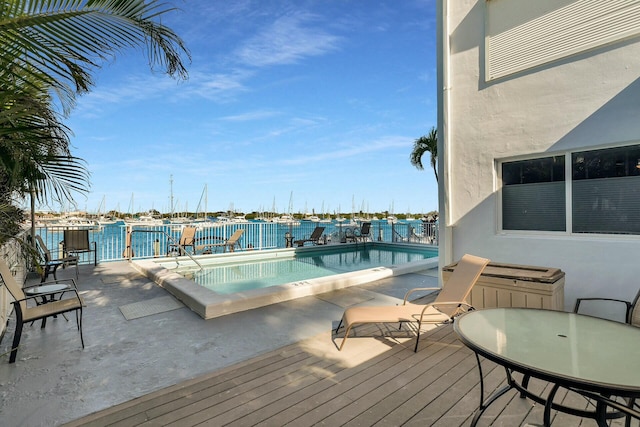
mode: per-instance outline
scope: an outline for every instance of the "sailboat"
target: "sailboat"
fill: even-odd
[[[100,204],[98,208],[98,212],[97,214],[98,218],[97,220],[100,226],[115,224],[117,221],[117,219],[110,217],[105,216],[105,205],[106,195],[103,195],[103,197]]]
[[[205,183],[198,205],[196,209],[195,218],[192,222],[194,226],[200,229],[220,226],[221,224],[214,221],[208,217],[208,208],[207,204],[208,202],[208,187]],[[204,211],[202,217],[199,217],[199,215],[203,199],[204,197]]]
[[[292,213],[293,207],[292,203],[293,192],[291,192],[289,202],[289,212],[286,214],[281,215],[279,218],[274,218],[273,222],[276,222],[282,224],[286,224],[292,226],[296,226],[300,225],[300,221],[296,220],[293,215]]]

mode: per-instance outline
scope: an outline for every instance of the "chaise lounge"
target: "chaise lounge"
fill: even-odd
[[[318,245],[323,233],[326,227],[322,227],[318,226],[313,231],[309,238],[305,239],[302,239],[294,241],[293,243],[299,247],[303,247],[306,242],[312,242],[313,245]]]
[[[217,252],[217,248],[221,247],[225,253],[227,249],[231,252],[235,252],[236,246],[239,246],[239,240],[243,234],[245,230],[243,229],[237,229],[228,239],[223,241],[219,243],[209,243],[201,245],[196,246],[196,250],[202,250],[204,254],[211,253],[212,249],[213,251]],[[206,240],[210,239],[210,237],[203,238]]]
[[[469,295],[472,288],[489,262],[488,259],[466,254],[458,263],[455,269],[433,303],[422,305],[408,302],[409,295],[417,291],[436,290],[441,288],[415,288],[408,291],[405,296],[403,306],[365,306],[351,307],[346,310],[335,331],[336,335],[343,324],[345,328],[345,335],[338,350],[342,350],[352,328],[359,325],[373,323],[399,323],[401,328],[403,322],[417,322],[417,337],[414,351],[417,351],[419,342],[421,326],[426,323],[437,324],[450,322],[457,316],[473,308],[465,301]]]

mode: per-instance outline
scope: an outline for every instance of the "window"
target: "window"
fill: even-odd
[[[502,209],[503,229],[508,230],[566,231],[565,174],[565,161],[564,156],[554,156],[545,158],[502,163],[502,172],[503,187],[502,196]]]
[[[636,234],[640,234],[640,145],[634,146],[572,153],[572,172],[573,176],[572,189],[573,223],[572,232],[577,233]]]
[[[502,163],[502,230],[567,231],[569,220],[572,233],[625,234],[640,235],[640,145],[584,151],[540,158]],[[571,179],[565,180],[565,159],[571,159]],[[570,212],[567,212],[567,194],[571,194]]]

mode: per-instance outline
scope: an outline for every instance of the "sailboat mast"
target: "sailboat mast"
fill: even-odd
[[[173,176],[171,173],[170,178],[170,217],[173,218],[174,214],[174,206],[173,187]]]

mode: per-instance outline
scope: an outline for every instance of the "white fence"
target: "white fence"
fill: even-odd
[[[328,243],[340,243],[345,235],[352,234],[360,226],[342,223],[316,223],[308,221],[302,221],[295,224],[285,224],[258,222],[232,223],[198,228],[196,238],[199,243],[221,242],[227,240],[237,228],[245,230],[238,244],[238,250],[261,250],[287,247],[286,236],[291,236],[292,240],[298,240],[308,238],[317,226],[325,227],[324,234]],[[98,254],[98,262],[122,260],[126,258],[127,232],[131,233],[131,247],[134,259],[166,256],[169,245],[178,243],[184,225],[169,224],[154,226],[127,226],[123,224],[117,224],[100,227],[89,228],[90,242],[96,242]],[[388,224],[385,220],[371,223],[371,240],[383,242],[405,242],[437,245],[437,224],[418,221],[407,223]],[[43,227],[36,230],[54,256],[63,257],[63,231],[66,227]],[[89,254],[81,254],[80,263],[92,262]]]

